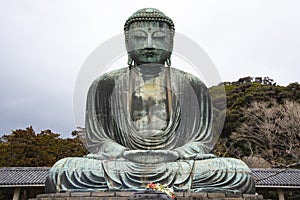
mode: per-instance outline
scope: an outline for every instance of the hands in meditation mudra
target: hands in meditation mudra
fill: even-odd
[[[206,192],[228,192],[255,193],[255,187],[249,168],[240,160],[229,158],[219,158],[209,153],[213,147],[212,118],[212,105],[207,87],[195,76],[177,69],[170,67],[174,33],[174,25],[171,19],[158,10],[146,8],[136,12],[127,20],[124,27],[128,54],[128,67],[107,73],[96,79],[90,87],[87,98],[86,117],[86,144],[90,154],[83,158],[65,158],[57,162],[50,171],[46,187],[47,192],[115,190],[139,190],[144,189],[149,182],[165,184],[177,191]]]

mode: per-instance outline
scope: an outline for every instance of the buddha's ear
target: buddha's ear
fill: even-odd
[[[169,47],[170,55],[172,53],[173,49],[174,40],[174,36],[172,34],[170,37],[170,49]]]
[[[129,53],[129,35],[128,31],[125,31],[125,44],[127,52]]]
[[[170,40],[170,44],[168,52],[168,55],[166,61],[167,66],[170,67],[171,65],[171,57],[173,49],[173,40],[174,42],[173,37],[171,37]]]
[[[128,59],[127,63],[130,67],[132,65],[133,61],[132,56],[131,58],[130,52],[133,50],[130,50],[129,41],[129,35],[128,31],[125,31],[125,42],[126,50],[128,55]]]
[[[129,43],[129,34],[127,30],[125,33],[125,44],[128,55],[130,55],[130,54],[133,50]]]

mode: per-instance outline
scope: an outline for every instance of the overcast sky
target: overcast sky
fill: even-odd
[[[77,76],[83,64],[92,51],[115,35],[122,33],[125,20],[134,12],[140,8],[149,7],[158,8],[174,20],[176,31],[190,38],[202,47],[213,61],[220,74],[222,81],[235,81],[242,77],[249,76],[268,76],[280,85],[286,85],[292,82],[300,81],[300,11],[300,1],[284,0],[251,0],[247,1],[235,0],[208,0],[204,1],[174,0],[111,0],[107,1],[51,0],[40,1],[36,0],[17,1],[13,0],[7,1],[2,0],[0,7],[0,68],[1,72],[0,87],[1,92],[0,101],[0,134],[7,134],[16,129],[23,129],[31,125],[38,132],[42,130],[49,129],[68,138],[76,126],[73,119],[73,92]]]

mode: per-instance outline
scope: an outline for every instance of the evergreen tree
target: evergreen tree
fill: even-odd
[[[11,135],[5,135],[0,138],[0,167],[30,167],[47,166],[51,166],[57,161],[65,157],[74,157],[78,156],[81,157],[87,153],[87,152],[83,145],[79,140],[78,137],[72,138],[68,138],[64,139],[59,137],[61,135],[52,132],[51,130],[45,130],[40,133],[36,134],[32,127],[28,127],[24,130],[20,129],[12,131]]]

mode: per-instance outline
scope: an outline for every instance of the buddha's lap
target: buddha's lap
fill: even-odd
[[[230,192],[253,193],[255,192],[254,182],[249,169],[242,161],[231,158],[214,158],[202,160],[179,160],[175,162],[169,162],[154,164],[145,164],[129,162],[124,160],[120,160],[106,161],[87,158],[64,158],[56,163],[50,170],[48,180],[48,192],[78,191],[103,190],[111,189],[118,190],[124,190],[141,188],[145,187],[147,183],[151,182],[165,184],[173,186],[175,191],[187,190],[199,192],[212,191],[225,191]]]
[[[147,172],[152,173],[155,171],[163,170],[166,171],[176,171],[182,174],[188,174],[192,173],[195,178],[200,175],[203,175],[213,173],[217,171],[223,171],[227,173],[241,173],[250,174],[251,172],[245,163],[237,159],[231,158],[213,158],[202,160],[180,160],[173,162],[166,162],[154,164],[140,163],[135,163],[124,160],[119,159],[113,160],[100,160],[87,158],[75,157],[70,157],[59,160],[53,167],[50,172],[51,173],[60,172],[64,171],[70,173],[75,172],[79,173],[90,172],[101,175],[105,169],[105,173],[118,174],[131,172],[136,173],[146,174]]]

